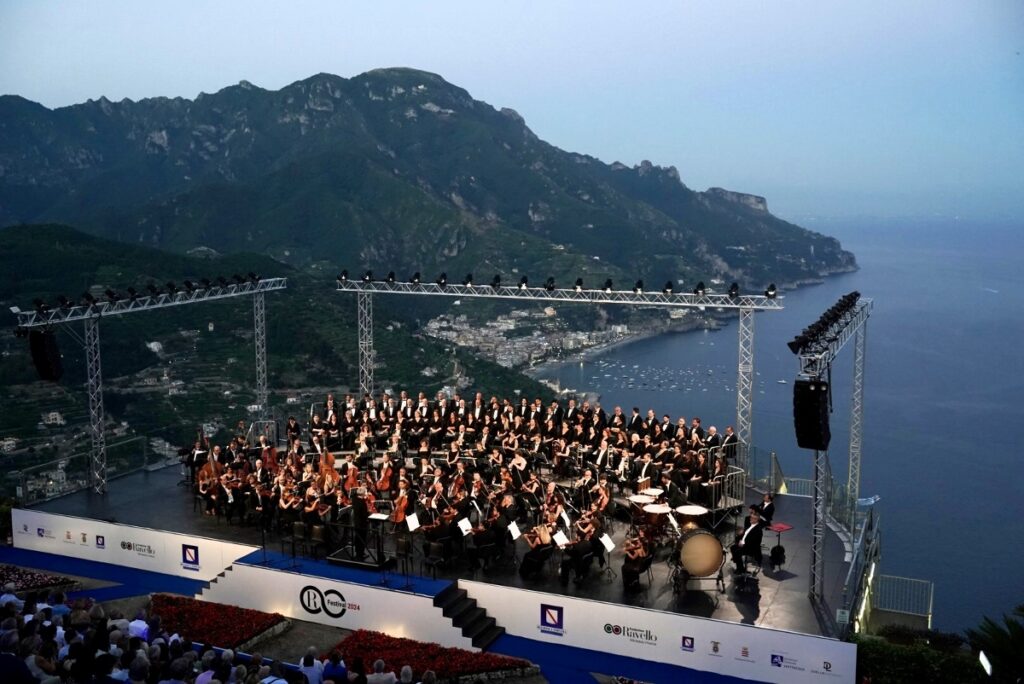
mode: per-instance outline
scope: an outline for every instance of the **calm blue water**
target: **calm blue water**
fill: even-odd
[[[855,253],[862,270],[786,295],[784,311],[757,315],[753,438],[757,446],[778,451],[786,475],[811,477],[811,453],[797,449],[792,427],[792,384],[798,365],[785,343],[845,293],[855,289],[875,300],[867,337],[865,428],[861,496],[879,495],[883,526],[883,573],[928,579],[935,583],[935,627],[954,631],[976,625],[984,615],[997,616],[1024,602],[1024,464],[1024,350],[1024,227],[930,226],[829,226],[820,230],[836,236]],[[736,329],[734,324],[721,332],[667,335],[618,348],[582,365],[574,364],[549,372],[566,386],[600,392],[606,410],[617,404],[690,417],[696,415],[721,429],[735,420]],[[852,364],[852,343],[833,369],[834,403],[831,452],[833,472],[845,480]]]

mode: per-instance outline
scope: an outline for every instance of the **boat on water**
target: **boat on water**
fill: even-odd
[[[787,380],[783,379],[778,379],[777,382],[779,384],[787,384]]]

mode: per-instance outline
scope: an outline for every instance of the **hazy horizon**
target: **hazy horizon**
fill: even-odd
[[[322,71],[350,77],[376,67],[406,66],[435,72],[491,105],[516,109],[541,138],[564,149],[632,165],[644,159],[678,168],[683,182],[697,190],[718,186],[765,196],[773,213],[799,221],[903,216],[1012,221],[1024,214],[1024,4],[996,0],[943,6],[916,0],[893,7],[877,1],[838,7],[800,0],[757,6],[665,2],[634,9],[610,2],[485,6],[464,2],[425,6],[384,3],[309,4],[288,8],[266,3],[151,3],[132,7],[108,3],[5,3],[0,6],[0,93],[20,95],[52,108],[99,98],[193,97],[244,81],[274,90]]]

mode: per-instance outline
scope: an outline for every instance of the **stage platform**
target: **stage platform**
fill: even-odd
[[[653,581],[640,593],[626,594],[620,577],[609,582],[595,562],[585,583],[563,585],[558,579],[557,568],[549,567],[535,579],[524,580],[510,563],[472,572],[463,565],[451,571],[439,570],[437,580],[465,579],[580,598],[761,626],[806,634],[830,636],[829,626],[823,624],[808,597],[812,510],[809,497],[777,496],[775,521],[789,524],[794,528],[782,535],[788,561],[782,569],[772,572],[767,561],[767,550],[776,543],[776,535],[767,531],[764,536],[765,566],[757,581],[742,590],[732,577],[731,564],[725,565],[725,593],[719,594],[711,580],[702,581],[699,590],[695,582],[684,595],[673,594],[670,565],[665,561],[672,548],[661,549],[652,567]],[[178,484],[180,473],[176,466],[159,470],[139,472],[110,481],[105,498],[86,490],[33,506],[37,510],[195,535],[260,546],[264,541],[258,527],[231,524],[194,510],[191,490]],[[828,606],[839,606],[848,566],[842,541],[832,532],[827,531],[825,549],[825,596]],[[620,573],[623,555],[619,548],[629,525],[617,523],[611,535],[616,544],[611,563],[616,573]],[[725,547],[732,538],[732,526],[728,521],[718,529]],[[267,551],[281,551],[276,535],[268,534],[265,539]],[[413,574],[423,574],[420,560],[421,544],[416,543]],[[401,575],[391,572],[387,581],[396,588],[405,581]],[[413,578],[427,594],[435,585],[429,580]],[[519,557],[526,548],[524,540],[516,542]],[[379,573],[367,573],[366,582]],[[749,501],[760,500],[753,491]]]

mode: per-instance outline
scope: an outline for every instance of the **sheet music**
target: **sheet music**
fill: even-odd
[[[420,527],[417,514],[415,513],[411,513],[406,516],[406,520],[409,532],[413,532]]]
[[[464,536],[470,534],[472,530],[472,526],[468,518],[461,518],[457,524],[459,528],[463,532]]]
[[[518,539],[521,535],[521,532],[519,528],[517,523],[514,521],[508,525],[508,530],[511,535],[511,539],[514,541]]]
[[[569,541],[565,534],[559,529],[552,537],[552,539],[558,547],[563,547],[569,544]]]
[[[608,552],[610,554],[616,546],[610,536],[606,532],[599,538],[602,544]]]
[[[368,516],[368,519],[373,520],[379,520],[381,521],[389,519],[389,515],[382,513],[373,513]]]

